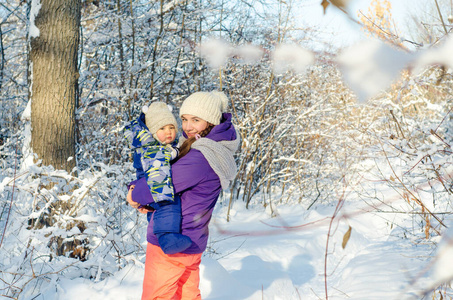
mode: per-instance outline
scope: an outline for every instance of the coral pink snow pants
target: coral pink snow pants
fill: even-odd
[[[146,255],[142,300],[155,300],[159,299],[172,300],[201,300],[199,285],[200,278],[199,273],[199,266],[201,262],[201,258],[202,254],[187,254],[179,253],[170,255],[166,255],[159,247],[148,243]]]

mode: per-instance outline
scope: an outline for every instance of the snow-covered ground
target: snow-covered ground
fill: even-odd
[[[401,224],[407,216],[392,215],[360,212],[360,207],[368,207],[359,201],[352,204],[346,203],[333,223],[326,261],[326,245],[330,221],[335,207],[329,206],[307,211],[299,206],[285,205],[278,207],[278,217],[271,218],[268,210],[255,208],[247,210],[241,202],[235,203],[230,222],[226,222],[226,207],[219,205],[215,213],[211,228],[211,242],[208,250],[203,257],[201,268],[201,292],[204,300],[258,299],[326,299],[326,279],[328,299],[421,299],[420,292],[429,287],[428,279],[432,274],[429,253],[429,245],[421,243],[415,244],[411,238],[401,238],[401,227],[395,226],[392,230],[388,220]],[[74,299],[76,294],[78,299],[140,299],[143,273],[143,264],[136,262],[130,264],[112,276],[97,282],[86,279],[61,280],[55,284],[56,288],[43,293],[44,299]],[[350,237],[344,250],[341,243],[350,225],[352,229]],[[342,218],[346,212],[350,212],[355,216]],[[137,261],[145,261],[143,257],[137,257]],[[452,269],[451,264],[444,267]]]

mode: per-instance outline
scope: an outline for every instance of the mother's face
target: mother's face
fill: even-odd
[[[182,124],[182,128],[189,138],[192,137],[206,129],[208,125],[207,121],[195,116],[187,114],[185,114],[181,116]]]

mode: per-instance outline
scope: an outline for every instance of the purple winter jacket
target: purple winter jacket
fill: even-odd
[[[208,227],[214,207],[221,191],[221,186],[219,177],[211,167],[206,159],[201,152],[195,149],[191,149],[185,156],[175,162],[172,166],[172,176],[175,193],[180,195],[181,199],[182,221],[182,234],[190,237],[193,243],[189,248],[182,252],[188,254],[195,254],[204,252],[207,246],[209,232]],[[215,141],[219,141],[226,140],[228,141],[237,139],[235,128],[231,122],[231,114],[224,112],[222,122],[218,125],[216,125],[206,137]],[[143,178],[130,183],[135,186],[131,196],[133,200],[143,205],[150,203],[151,194],[145,180]],[[151,217],[147,230],[147,241],[152,244],[159,245],[157,238],[153,233],[153,221]]]

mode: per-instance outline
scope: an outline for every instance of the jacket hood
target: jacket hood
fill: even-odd
[[[137,120],[137,122],[138,122],[140,126],[149,131],[148,127],[146,126],[145,119],[145,114],[143,113],[142,112]]]

